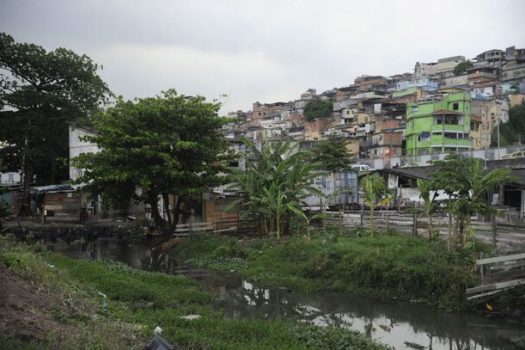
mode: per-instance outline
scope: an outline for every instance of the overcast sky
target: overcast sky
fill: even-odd
[[[153,96],[171,87],[183,94],[197,94],[213,99],[225,94],[223,112],[240,109],[249,110],[254,101],[267,102],[294,100],[309,87],[320,91],[351,84],[357,75],[390,75],[412,71],[416,62],[430,62],[442,57],[461,55],[471,58],[483,51],[495,48],[503,49],[509,46],[525,47],[525,0],[446,0],[320,1],[291,1],[151,0],[146,1],[116,0],[0,0],[0,31],[9,33],[18,41],[36,43],[50,49],[65,47],[87,55],[104,67],[100,74],[114,93],[130,98]]]

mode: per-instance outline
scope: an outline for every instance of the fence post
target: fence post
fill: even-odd
[[[363,221],[364,209],[364,205],[362,204],[361,203],[360,219],[360,227],[363,227]]]
[[[497,243],[497,226],[496,217],[496,213],[492,213],[491,216],[491,222],[492,236],[493,246],[496,247]]]
[[[389,216],[390,216],[387,212],[386,219],[386,232],[388,235],[389,231]]]
[[[191,212],[189,221],[189,225],[188,238],[191,238],[192,230],[192,224],[194,220],[194,210],[193,208],[189,211]]]
[[[484,265],[481,265],[480,268],[481,281],[481,285],[484,285]],[[480,261],[483,257],[483,252],[480,252]]]
[[[417,213],[414,212],[413,215],[413,236],[417,236]]]

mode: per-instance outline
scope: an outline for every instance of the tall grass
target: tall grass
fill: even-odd
[[[282,241],[263,240],[259,239],[242,242],[210,236],[202,236],[188,240],[174,250],[182,259],[192,257],[188,261],[214,268],[227,267],[218,263],[215,252],[220,251],[224,253],[219,261],[228,261],[228,251],[230,259],[242,257],[244,262],[238,265],[241,274],[245,277],[267,286],[283,286],[308,290],[328,289],[376,296],[391,297],[414,301],[422,301],[448,309],[461,309],[465,307],[464,289],[474,284],[476,278],[472,272],[474,254],[473,250],[459,249],[451,251],[442,243],[396,234],[382,235],[374,237],[358,232],[342,234],[333,231],[319,233],[310,240],[295,237]]]

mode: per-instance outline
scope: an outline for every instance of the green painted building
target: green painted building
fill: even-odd
[[[405,135],[407,155],[423,155],[437,153],[455,152],[461,150],[470,149],[471,144],[469,134],[470,128],[471,99],[470,94],[461,92],[445,95],[441,101],[434,101],[413,103],[407,104],[406,127],[406,131]]]

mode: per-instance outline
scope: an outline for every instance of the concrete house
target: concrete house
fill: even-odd
[[[470,132],[471,100],[470,94],[466,93],[456,93],[444,96],[442,100],[436,101],[422,102],[410,104],[407,107],[406,118],[407,126],[405,135],[406,139],[406,149],[407,155],[420,155],[436,153],[444,153],[450,151],[458,151],[464,149],[470,149]]]

